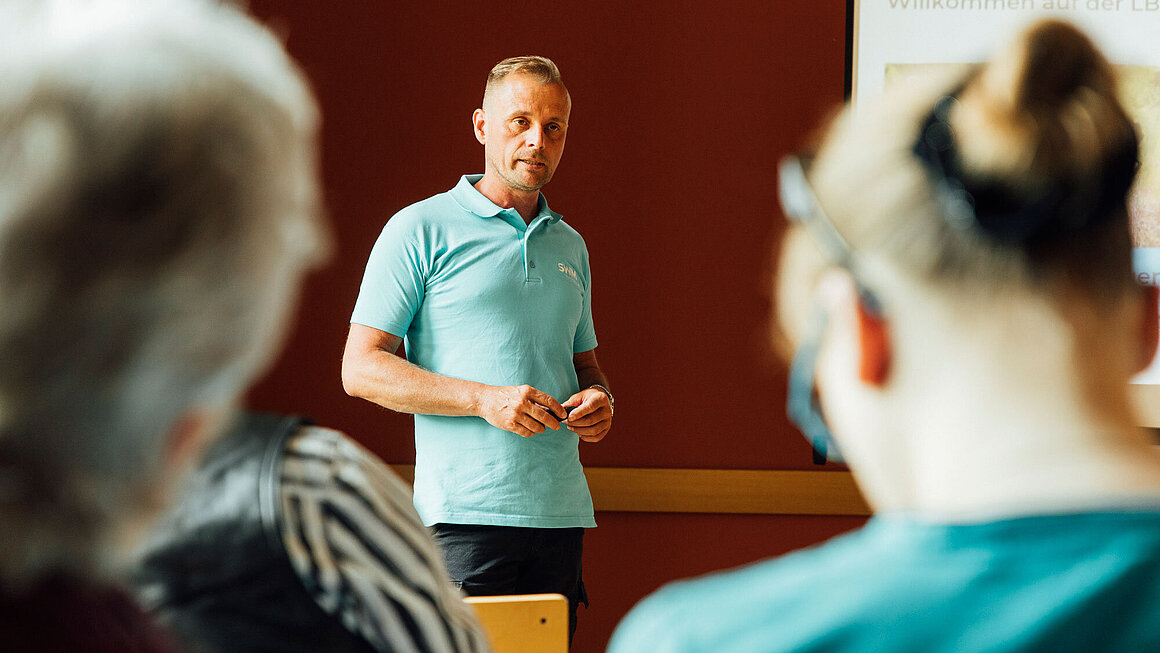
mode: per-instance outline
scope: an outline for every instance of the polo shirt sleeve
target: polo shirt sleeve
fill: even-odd
[[[428,268],[421,225],[414,215],[405,210],[392,217],[387,223],[373,247],[367,263],[357,300],[350,321],[377,329],[401,337],[405,336],[424,298],[425,282]]]
[[[586,247],[583,252],[583,272],[585,281],[584,286],[583,304],[581,314],[574,337],[573,353],[580,353],[595,349],[598,343],[595,332],[591,306],[592,283],[590,266]]]

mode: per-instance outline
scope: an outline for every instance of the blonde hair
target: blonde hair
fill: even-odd
[[[554,62],[546,57],[535,55],[524,55],[505,59],[495,64],[488,75],[485,87],[484,101],[503,80],[513,74],[522,74],[531,76],[542,84],[551,85],[563,85],[560,71]]]
[[[951,282],[965,291],[1017,284],[1054,292],[1064,287],[1093,301],[1118,298],[1134,290],[1125,195],[1134,175],[1138,140],[1132,123],[1118,99],[1113,69],[1088,38],[1069,23],[1046,20],[1027,29],[1008,50],[961,78],[922,89],[897,90],[862,112],[845,111],[826,136],[809,176],[827,213],[856,251],[881,257],[914,276],[935,283]]]

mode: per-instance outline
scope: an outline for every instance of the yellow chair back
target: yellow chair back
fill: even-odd
[[[568,653],[568,601],[562,594],[521,595],[469,597],[465,599],[474,608],[480,622],[489,639],[495,653]]]

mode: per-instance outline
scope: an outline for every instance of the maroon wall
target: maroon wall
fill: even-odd
[[[339,378],[341,349],[366,257],[385,220],[403,206],[451,187],[463,173],[482,172],[482,149],[471,135],[470,120],[490,65],[509,55],[546,54],[559,64],[574,101],[567,148],[556,177],[545,190],[552,206],[585,236],[591,254],[599,357],[619,400],[616,426],[604,443],[582,446],[582,459],[589,466],[810,469],[809,451],[783,417],[784,367],[772,359],[766,344],[766,261],[781,218],[776,201],[775,166],[843,97],[845,0],[627,3],[596,0],[572,3],[460,2],[328,2],[296,0],[253,0],[253,11],[283,34],[317,90],[324,114],[323,161],[328,207],[338,246],[333,263],[310,280],[284,356],[250,397],[256,408],[306,414],[351,434],[394,463],[414,462],[410,419],[345,396]],[[601,514],[587,541],[586,578],[595,604],[582,620],[574,651],[602,651],[612,626],[633,602],[665,580],[742,563],[814,542],[859,524],[859,519],[758,516]]]

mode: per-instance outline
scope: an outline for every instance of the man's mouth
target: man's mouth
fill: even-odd
[[[546,164],[540,161],[525,159],[518,159],[517,161],[524,164],[534,168],[544,167]]]

